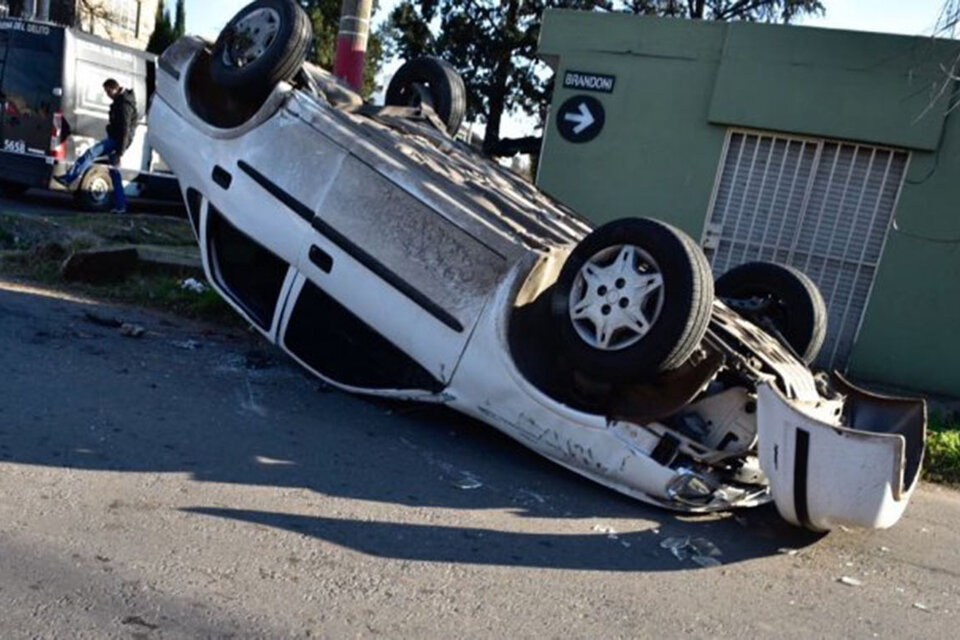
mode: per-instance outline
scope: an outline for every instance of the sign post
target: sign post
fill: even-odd
[[[334,65],[334,74],[345,80],[358,92],[363,91],[365,62],[368,41],[373,0],[343,0]]]

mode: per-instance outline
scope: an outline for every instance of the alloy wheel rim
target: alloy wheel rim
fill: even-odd
[[[234,25],[229,42],[223,53],[223,60],[226,65],[241,68],[245,67],[262,57],[276,39],[280,26],[280,15],[272,8],[260,8],[243,17]]]
[[[592,347],[604,351],[615,351],[625,349],[639,342],[649,334],[661,315],[665,298],[664,280],[659,265],[649,253],[633,245],[615,245],[604,249],[595,254],[582,265],[573,283],[568,305],[570,319],[579,337]]]

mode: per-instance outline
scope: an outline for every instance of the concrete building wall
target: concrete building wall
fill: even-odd
[[[121,44],[140,49],[145,49],[155,26],[157,8],[160,0],[76,0],[76,24],[85,31]]]
[[[943,76],[940,65],[960,54],[960,42],[808,28],[740,23],[715,23],[548,10],[545,15],[539,52],[562,76],[567,69],[617,76],[613,94],[591,93],[606,109],[604,130],[592,141],[576,144],[561,138],[555,117],[558,106],[571,97],[586,92],[556,86],[539,167],[538,184],[598,223],[630,215],[654,216],[670,221],[697,238],[702,236],[727,132],[732,127],[876,144],[910,151],[911,159],[859,334],[849,361],[849,372],[860,378],[960,396],[960,340],[954,335],[960,323],[960,170],[960,115],[948,116],[944,97],[927,109]]]

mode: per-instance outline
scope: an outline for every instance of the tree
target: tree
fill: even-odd
[[[173,29],[175,40],[183,37],[186,31],[185,0],[177,0],[175,11],[175,19]]]
[[[311,18],[315,40],[310,56],[311,61],[327,69],[332,69],[337,45],[337,38],[341,8],[341,0],[300,0],[301,4]],[[362,93],[366,98],[377,90],[376,79],[382,65],[383,49],[380,33],[370,32],[364,77],[365,81]],[[378,4],[375,0],[373,11],[377,10]]]
[[[158,55],[161,54],[178,39],[174,26],[171,23],[170,14],[166,9],[164,1],[160,0],[157,9],[155,27],[147,45],[147,51]],[[178,14],[180,7],[180,3],[178,3]]]
[[[636,14],[725,21],[735,20],[789,23],[794,17],[808,13],[818,13],[823,11],[821,0],[625,0],[623,10]]]
[[[787,22],[799,15],[823,11],[820,0],[403,0],[393,11],[385,27],[385,37],[390,55],[406,59],[426,55],[438,56],[453,64],[463,75],[468,90],[469,118],[480,117],[485,121],[484,149],[489,153],[516,150],[517,144],[502,144],[499,136],[504,113],[523,113],[543,119],[553,81],[536,55],[542,11],[547,8],[610,11],[700,19]]]

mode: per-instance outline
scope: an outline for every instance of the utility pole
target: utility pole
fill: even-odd
[[[334,66],[334,74],[343,79],[357,91],[361,91],[364,83],[364,74],[366,53],[368,44],[372,6],[372,0],[343,0]]]

